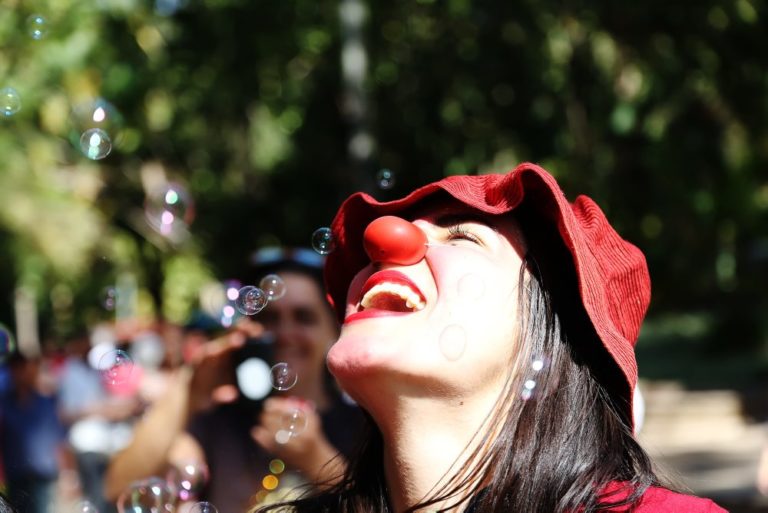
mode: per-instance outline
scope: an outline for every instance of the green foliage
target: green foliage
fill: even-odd
[[[167,315],[183,316],[175,294],[187,297],[198,280],[169,285],[169,263],[189,258],[221,279],[246,275],[248,253],[263,242],[305,245],[315,227],[329,223],[338,201],[384,166],[397,173],[393,191],[369,191],[391,198],[427,181],[459,172],[503,172],[524,159],[539,162],[555,174],[571,197],[583,192],[596,198],[624,236],[638,244],[648,256],[654,284],[653,312],[706,311],[712,315],[710,337],[717,347],[754,348],[766,342],[767,222],[768,218],[768,79],[764,67],[766,4],[758,0],[709,0],[695,4],[594,2],[590,4],[448,0],[366,2],[368,14],[363,37],[368,56],[366,123],[376,142],[375,153],[362,169],[349,163],[346,147],[349,130],[340,66],[341,34],[337,2],[188,1],[160,13],[155,7],[175,3],[131,0],[41,1],[33,7],[49,19],[49,34],[37,42],[28,37],[25,21],[33,11],[15,0],[0,2],[0,87],[17,87],[24,105],[17,115],[0,121],[0,237],[14,261],[3,267],[2,283],[35,282],[42,303],[49,302],[45,290],[59,283],[70,283],[77,299],[112,273],[131,271]],[[147,230],[141,215],[149,166],[169,178],[187,183],[196,203],[190,238],[174,245]],[[104,97],[121,112],[123,120],[113,153],[103,161],[87,161],[69,141],[71,109],[80,101]],[[105,250],[126,239],[136,245],[135,258],[121,259]],[[89,271],[103,257],[109,264],[101,277]],[[2,298],[0,320],[10,320],[9,298]]]

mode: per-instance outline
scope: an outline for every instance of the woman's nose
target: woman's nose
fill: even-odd
[[[401,265],[412,265],[421,260],[425,255],[427,239],[423,231],[410,222],[395,216],[383,216],[372,221],[364,231],[364,248],[373,263],[389,263]]]

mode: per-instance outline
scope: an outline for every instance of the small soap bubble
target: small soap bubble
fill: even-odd
[[[112,149],[112,142],[109,136],[104,130],[97,128],[91,128],[82,133],[80,140],[80,146],[81,150],[85,156],[92,160],[99,160],[108,156]]]
[[[49,24],[45,17],[39,14],[32,14],[27,19],[27,30],[32,39],[37,40],[41,40],[48,34],[49,28]]]
[[[377,184],[380,189],[385,190],[391,189],[395,183],[395,176],[393,172],[389,169],[384,168],[380,170],[377,174],[376,179]]]
[[[439,339],[439,348],[445,358],[451,361],[457,361],[462,355],[466,347],[467,339],[466,331],[460,325],[448,325],[442,332]]]
[[[297,383],[298,375],[290,365],[284,362],[281,362],[276,364],[271,368],[270,379],[273,388],[279,391],[285,391],[290,389]]]
[[[191,461],[172,466],[166,476],[166,480],[176,492],[180,500],[184,501],[188,501],[197,497],[207,483],[209,478],[209,470],[205,463],[197,461]]]
[[[85,500],[77,503],[71,511],[74,513],[99,513],[98,508],[89,501]]]
[[[281,429],[287,431],[293,438],[303,433],[307,426],[308,422],[307,414],[301,408],[295,408],[283,416]]]
[[[132,372],[134,363],[129,354],[125,351],[118,349],[105,352],[99,359],[97,368],[101,373],[102,377],[105,382],[111,385],[118,385],[124,383],[129,379]]]
[[[118,290],[114,287],[110,286],[102,289],[102,306],[108,311],[114,311],[117,305],[118,297]]]
[[[118,148],[124,139],[123,131],[124,119],[117,109],[109,102],[102,98],[94,98],[73,106],[71,115],[68,120],[68,136],[71,143],[89,158],[94,159],[103,158],[114,148]],[[93,132],[92,129],[98,129],[102,132]],[[94,134],[98,134],[98,138],[92,138]],[[105,148],[107,141],[109,149]]]
[[[202,502],[198,502],[192,505],[188,512],[191,513],[218,513],[217,508],[209,502],[203,501]]]
[[[176,499],[176,495],[169,484],[159,477],[150,477],[150,478],[134,482],[122,493],[117,502],[118,511],[121,513],[172,513],[175,509]]]
[[[521,394],[521,398],[526,401],[535,398],[541,387],[540,383],[547,369],[549,362],[547,358],[543,356],[534,356],[531,360],[528,371],[528,375],[522,386]]]
[[[335,241],[331,229],[327,227],[323,227],[316,229],[312,236],[312,247],[318,254],[326,255],[332,252],[335,248]]]
[[[264,291],[257,287],[248,285],[241,288],[238,292],[238,296],[235,302],[238,311],[244,315],[254,315],[260,312],[268,303],[268,298]]]
[[[21,108],[21,99],[19,93],[12,87],[5,87],[0,90],[0,111],[5,118],[10,117],[16,114]]]
[[[285,284],[281,277],[275,274],[268,274],[261,279],[259,286],[265,293],[269,301],[272,301],[280,299],[285,295],[286,289]]]
[[[485,282],[478,274],[471,273],[464,276],[459,280],[457,288],[458,289],[458,293],[464,300],[475,301],[481,298],[485,292]]]
[[[14,351],[16,346],[14,337],[10,330],[4,325],[0,324],[0,362],[1,362]]]
[[[521,398],[526,401],[533,398],[535,393],[535,389],[537,385],[536,380],[529,379],[524,382],[523,386],[523,390],[521,392]]]
[[[194,205],[191,196],[185,187],[178,183],[169,182],[148,192],[145,201],[145,214],[148,222],[152,228],[162,235],[169,238],[175,238],[180,232],[184,232],[194,217]]]

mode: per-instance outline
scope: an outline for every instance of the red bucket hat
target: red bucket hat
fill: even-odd
[[[524,163],[508,173],[473,176],[452,176],[422,187],[398,200],[381,203],[365,193],[355,193],[342,204],[331,226],[337,247],[327,258],[324,272],[329,298],[340,319],[344,319],[347,289],[356,273],[370,262],[363,246],[363,232],[371,221],[385,215],[396,215],[443,191],[460,202],[483,213],[497,215],[513,211],[524,199],[532,204],[542,219],[556,227],[565,246],[572,256],[583,306],[601,342],[626,379],[628,389],[621,392],[631,406],[632,393],[637,381],[637,369],[634,348],[650,299],[650,279],[645,257],[639,249],[619,236],[596,203],[586,196],[579,196],[572,204],[568,201],[553,176],[537,165]]]

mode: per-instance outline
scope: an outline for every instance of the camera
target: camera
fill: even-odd
[[[239,391],[240,400],[256,408],[260,407],[263,400],[267,398],[272,390],[271,369],[274,364],[274,338],[270,333],[266,333],[258,338],[250,338],[245,341],[244,345],[233,354],[232,361],[232,370],[234,374],[234,380]]]

